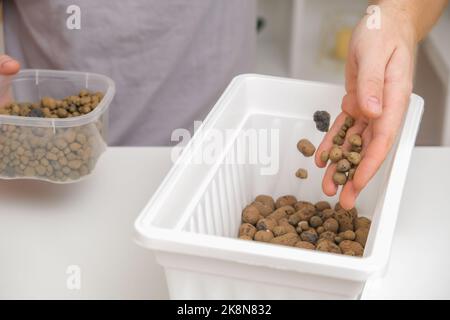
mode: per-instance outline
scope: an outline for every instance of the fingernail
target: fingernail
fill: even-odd
[[[380,114],[382,110],[381,111],[381,106],[380,102],[378,98],[374,96],[371,96],[367,101],[367,107],[372,113],[376,114]]]

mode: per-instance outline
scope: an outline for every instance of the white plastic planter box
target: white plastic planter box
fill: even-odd
[[[334,201],[326,197],[321,190],[321,178],[324,171],[314,166],[313,158],[305,158],[295,149],[299,138],[309,138],[316,146],[324,135],[316,130],[312,117],[315,110],[328,110],[334,118],[338,113],[344,90],[340,86],[255,75],[243,75],[234,79],[187,147],[153,197],[136,221],[137,238],[140,244],[155,251],[158,262],[164,267],[171,298],[178,299],[325,299],[353,299],[359,297],[367,280],[382,273],[387,264],[401,196],[411,154],[423,109],[423,99],[413,95],[398,141],[379,172],[359,198],[357,205],[360,215],[367,216],[373,220],[364,257],[352,257],[236,239],[243,207],[259,194],[269,194],[275,197],[285,194],[292,194],[303,200],[316,201],[324,199]],[[273,149],[279,156],[279,170],[273,175],[261,175],[261,169],[268,168],[267,164],[240,164],[236,159],[236,150],[243,138],[237,133],[248,128],[279,130],[279,150]],[[227,136],[215,162],[198,163],[195,159],[208,144],[215,131],[227,129],[234,133]],[[294,174],[300,166],[309,170],[309,178],[301,182]]]

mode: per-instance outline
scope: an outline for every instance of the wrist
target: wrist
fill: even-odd
[[[382,18],[388,19],[394,22],[396,30],[392,30],[392,32],[400,32],[405,40],[413,46],[417,45],[424,36],[426,32],[420,27],[421,23],[420,21],[421,17],[421,10],[415,1],[407,0],[379,0],[370,2],[379,6],[380,8]]]

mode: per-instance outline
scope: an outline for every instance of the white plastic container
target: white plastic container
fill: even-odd
[[[312,158],[305,158],[296,150],[296,142],[305,136],[317,145],[323,136],[315,127],[312,117],[315,110],[328,110],[334,118],[340,110],[340,102],[344,92],[343,88],[334,85],[255,75],[245,75],[235,78],[188,145],[160,187],[136,221],[137,239],[140,244],[155,251],[158,262],[164,267],[171,299],[354,299],[359,297],[367,280],[382,273],[387,264],[401,196],[411,154],[423,109],[423,99],[413,94],[399,139],[379,172],[359,198],[357,205],[360,215],[370,217],[373,221],[363,257],[352,257],[236,239],[243,207],[259,194],[269,194],[275,197],[286,194],[296,195],[299,200],[319,201],[326,198],[321,189],[321,178],[324,171],[315,167]],[[264,129],[279,129],[279,154],[279,170],[273,175],[262,175],[263,164],[240,164],[236,159],[237,149],[242,138],[238,133],[245,128]],[[233,129],[220,149],[217,160],[212,163],[199,163],[196,159],[203,147],[207,146],[215,131]],[[307,180],[301,181],[293,175],[299,167],[306,167],[310,174]]]
[[[107,142],[108,108],[114,96],[115,88],[113,81],[109,78],[102,75],[83,72],[46,70],[22,70],[16,75],[9,77],[1,77],[0,86],[0,107],[12,101],[33,103],[38,102],[45,96],[49,96],[58,99],[77,94],[82,88],[94,92],[101,92],[103,97],[96,107],[90,112],[80,116],[68,118],[45,118],[4,115],[0,114],[0,179],[31,179],[48,181],[56,183],[75,182],[87,176],[93,171],[100,156],[106,149]]]

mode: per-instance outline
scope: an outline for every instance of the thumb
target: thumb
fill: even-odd
[[[20,68],[20,64],[15,60],[7,55],[0,55],[0,75],[10,75],[14,74],[18,72]]]
[[[356,90],[357,94],[358,104],[363,115],[370,119],[376,118],[380,116],[382,112],[383,100],[383,93],[385,69],[388,62],[387,58],[380,57],[379,53],[372,49],[372,51],[364,54],[358,62],[357,86]]]

